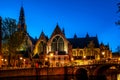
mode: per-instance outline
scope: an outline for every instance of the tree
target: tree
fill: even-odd
[[[15,60],[17,50],[18,50],[24,39],[25,33],[26,32],[21,31],[17,31],[17,29],[16,20],[11,18],[5,18],[2,23],[2,30],[3,36],[2,34],[3,42],[3,54],[4,52],[6,57],[7,55],[8,59],[8,66],[12,65],[10,64],[12,63],[10,63],[12,59]]]

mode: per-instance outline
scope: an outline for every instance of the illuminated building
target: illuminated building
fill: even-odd
[[[82,38],[77,37],[77,35],[76,35],[72,38],[66,38],[65,35],[64,30],[65,29],[61,30],[58,24],[56,26],[49,39],[48,37],[47,37],[43,31],[42,31],[38,40],[34,43],[36,41],[31,38],[27,32],[26,28],[24,12],[23,7],[21,7],[20,15],[19,19],[18,30],[21,30],[26,32],[27,40],[27,46],[26,44],[27,49],[30,48],[31,52],[32,54],[33,52],[33,59],[35,55],[38,55],[38,61],[45,65],[46,61],[49,61],[50,65],[51,66],[55,67],[56,66],[62,66],[66,65],[70,62],[72,61],[78,64],[87,63],[82,61],[97,60],[111,58],[112,56],[112,54],[109,48],[109,45],[104,45],[103,43],[99,44],[98,38],[97,36],[93,37],[90,37],[88,33],[87,33],[86,37]],[[22,47],[25,47],[25,43],[24,46]],[[33,48],[34,45],[34,50]]]
[[[27,40],[26,42],[29,43],[26,45],[27,49],[30,48],[31,52],[32,54],[33,52],[33,59],[37,54],[38,56],[38,62],[42,62],[40,63],[45,64],[47,62],[51,63],[50,64],[49,66],[53,66],[53,67],[57,66],[61,66],[68,65],[71,61],[77,63],[77,65],[80,65],[84,63],[88,63],[89,62],[84,62],[82,61],[97,60],[111,58],[112,56],[112,54],[110,50],[109,49],[109,45],[104,45],[103,43],[99,44],[98,38],[97,36],[93,37],[90,37],[87,32],[87,34],[86,37],[82,38],[77,37],[76,33],[73,38],[66,38],[65,35],[64,30],[65,29],[61,30],[58,24],[56,26],[49,39],[48,37],[47,37],[43,31],[42,31],[38,40],[34,44],[35,40],[32,38],[31,38],[27,32],[26,28],[24,12],[23,7],[21,7],[20,15],[19,19],[18,30],[22,31],[21,30],[26,32]],[[25,47],[25,44],[24,44],[22,48]],[[34,45],[34,50],[33,48]]]
[[[78,65],[89,63],[86,61],[93,60],[97,60],[111,58],[112,56],[112,54],[110,50],[109,49],[109,45],[105,46],[103,43],[99,44],[97,36],[93,37],[90,37],[87,33],[86,37],[82,38],[77,37],[77,35],[76,35],[72,38],[66,38],[64,31],[64,30],[65,29],[61,30],[58,24],[56,26],[49,39],[48,37],[47,37],[43,31],[42,31],[38,40],[33,39],[27,32],[27,27],[26,27],[24,11],[23,7],[21,7],[19,19],[18,26],[18,31],[23,31],[25,35],[24,41],[23,42],[18,50],[19,51],[23,52],[23,56],[27,54],[28,54],[28,58],[30,54],[31,56],[32,54],[32,58],[35,59],[37,55],[37,62],[39,62],[43,65],[45,65],[47,61],[48,62],[50,67],[63,66],[68,65],[72,62],[77,64]]]
[[[77,65],[88,63],[89,60],[94,60],[107,59],[112,57],[112,54],[110,50],[109,49],[109,45],[105,46],[105,45],[101,43],[102,44],[99,44],[97,36],[95,37],[89,37],[88,33],[85,38],[78,38],[75,34],[74,38],[66,38],[63,31],[62,31],[58,25],[57,23],[56,27],[53,32],[50,38],[48,39],[43,32],[41,33],[40,37],[37,42],[34,49],[34,55],[37,54],[38,54],[43,57],[40,58],[43,63],[44,61],[44,59],[47,58],[48,58],[48,59],[53,66],[62,65],[66,65],[70,62],[73,61],[78,64]],[[83,62],[83,60],[86,61],[88,62]],[[53,54],[52,56],[50,55]]]

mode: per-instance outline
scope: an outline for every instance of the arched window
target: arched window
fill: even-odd
[[[57,40],[58,39],[54,38],[51,44],[51,48],[52,46],[51,50],[53,51],[57,51]]]
[[[63,40],[60,36],[56,36],[53,40],[51,44],[51,50],[54,51],[64,51],[64,41]]]
[[[83,56],[83,52],[81,51],[79,51],[78,56]]]
[[[76,51],[73,51],[73,56],[77,56],[76,53]]]
[[[91,55],[91,51],[89,50],[87,50],[86,56],[90,56]]]
[[[59,38],[58,41],[58,51],[64,51],[64,42],[62,38]]]

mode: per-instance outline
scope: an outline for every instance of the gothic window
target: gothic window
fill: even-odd
[[[57,40],[58,39],[54,38],[51,45],[52,47],[52,51],[57,51]]]
[[[76,51],[73,51],[73,56],[76,56]]]
[[[93,50],[91,54],[91,56],[95,56],[95,51]]]
[[[78,54],[78,56],[83,56],[83,52],[81,51],[79,51]]]
[[[91,54],[91,50],[87,50],[86,56],[90,56]]]
[[[96,57],[100,55],[98,53],[95,49],[94,54],[95,58]]]
[[[58,51],[64,51],[64,42],[62,38],[59,38],[58,43]]]
[[[53,40],[51,44],[51,50],[54,51],[64,51],[64,41],[63,40],[60,36],[56,36]]]

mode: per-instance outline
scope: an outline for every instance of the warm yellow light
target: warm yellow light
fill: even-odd
[[[53,55],[53,53],[50,53],[51,58]]]
[[[87,56],[83,56],[84,60],[86,57]]]
[[[3,61],[5,59],[0,59]]]
[[[21,60],[24,58],[20,57],[20,61]]]
[[[48,61],[48,58],[45,58],[45,61]]]
[[[120,62],[120,57],[118,59]]]
[[[7,60],[8,59],[5,59],[5,63]]]
[[[104,53],[106,52],[102,52],[102,55],[106,54]]]
[[[23,60],[26,61],[26,59]]]
[[[72,57],[71,60],[72,61],[75,59]]]

